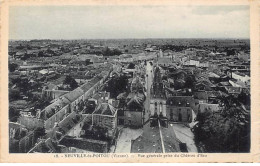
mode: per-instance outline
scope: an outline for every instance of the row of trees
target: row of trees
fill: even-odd
[[[106,47],[102,49],[97,49],[93,48],[88,50],[83,51],[83,53],[89,54],[93,54],[107,56],[121,55],[122,53],[122,51],[118,49],[111,49],[107,47]],[[66,52],[71,52],[68,50],[66,50]],[[64,49],[63,53],[65,51]]]
[[[171,45],[163,45],[159,48],[162,49],[164,51],[168,49],[174,51],[179,52],[184,50],[188,48],[187,46],[183,46]]]
[[[108,56],[121,55],[122,53],[120,50],[116,49],[109,49],[107,46],[102,52],[103,56]]]

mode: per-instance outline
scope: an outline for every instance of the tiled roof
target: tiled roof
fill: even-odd
[[[42,112],[43,114],[47,116],[46,118],[48,119],[49,118],[61,109],[70,102],[68,99],[64,98],[60,98],[58,99],[53,103],[46,107]]]
[[[213,84],[208,80],[200,80],[198,81],[197,81],[196,85],[203,84],[207,86],[210,86],[211,87],[215,85]]]
[[[218,91],[208,91],[206,92],[209,98],[210,97],[220,97],[221,95],[222,94]]]
[[[142,105],[142,104],[144,101],[144,95],[140,93],[135,93],[137,94],[130,93],[128,97],[129,98],[130,96],[130,99],[127,104],[128,105],[129,105],[134,102],[135,103],[141,105]]]
[[[79,87],[84,91],[82,92],[86,92],[91,88],[98,82],[103,78],[101,76],[97,76],[95,77],[88,82],[84,84],[81,86]]]
[[[178,69],[177,68],[174,72],[168,73],[172,75],[178,75],[176,74],[182,73],[187,74],[184,70]]]
[[[230,86],[232,85],[228,82],[220,82],[219,84],[223,86]]]
[[[220,78],[220,76],[215,73],[211,72],[209,73],[209,77]]]
[[[64,119],[58,124],[59,128],[60,128],[65,132],[67,132],[71,129],[79,122],[80,118],[78,117],[79,118],[75,117],[78,115],[74,113],[73,113]]]
[[[65,80],[66,76],[61,76],[57,79],[49,81],[51,83],[55,85],[63,84],[64,80]]]
[[[111,115],[113,116],[116,112],[115,108],[111,105],[107,103],[102,103],[102,105],[101,103],[93,113],[94,114],[107,115]]]
[[[80,88],[78,88],[64,95],[65,99],[66,98],[71,102],[75,101],[75,100],[84,94],[84,91]]]
[[[242,90],[243,89],[239,87],[235,87],[229,86],[230,87],[225,87],[225,88],[228,92],[229,93],[240,93]]]
[[[203,112],[205,112],[206,110],[210,111],[214,111],[212,112],[220,110],[220,108],[218,104],[213,104],[201,103],[203,104],[199,104],[199,110]]]

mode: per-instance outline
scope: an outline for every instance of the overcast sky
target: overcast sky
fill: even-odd
[[[249,38],[249,6],[159,6],[46,6],[42,7],[38,6],[10,7],[9,22],[9,39],[80,39],[135,38]]]

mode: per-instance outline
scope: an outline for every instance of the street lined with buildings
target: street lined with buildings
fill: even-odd
[[[246,48],[247,43],[243,41],[238,45],[230,40],[231,46],[214,46],[217,42],[213,42],[212,47],[207,46],[211,41],[201,41],[205,47],[183,45],[177,46],[162,44],[149,44],[145,41],[143,45],[119,45],[118,48],[81,42],[76,43],[51,41],[42,41],[47,47],[41,47],[37,40],[26,44],[34,46],[34,51],[28,49],[19,42],[10,43],[9,61],[11,65],[9,78],[10,104],[10,152],[23,153],[62,153],[87,152],[110,153],[160,153],[183,152],[216,152],[208,145],[213,145],[217,148],[223,138],[219,138],[214,142],[214,137],[231,134],[230,139],[238,133],[246,133],[249,122],[250,106],[250,54]],[[133,53],[125,53],[126,47]],[[238,144],[246,144],[246,136],[244,140]],[[231,144],[226,138],[225,146]]]

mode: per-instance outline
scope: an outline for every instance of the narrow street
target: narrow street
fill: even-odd
[[[186,143],[188,152],[198,152],[197,148],[194,141],[194,135],[190,129],[190,128],[186,126],[183,124],[179,124],[175,123],[177,124],[170,124],[169,127],[174,134],[175,134],[177,139],[183,143]]]
[[[163,138],[161,128],[160,122],[158,119],[159,130],[161,142],[162,150],[163,153],[165,153],[165,147]]]
[[[122,131],[121,129],[119,137],[117,141],[117,146],[115,147],[116,149],[115,148],[115,153],[130,153],[131,151],[131,140],[134,140],[138,138],[143,132],[143,130],[141,129],[134,129],[126,128],[122,128]]]
[[[149,112],[150,104],[150,91],[153,79],[153,66],[149,63],[151,62],[147,62],[146,69],[146,75],[145,79],[146,83],[145,84],[146,88],[145,86],[146,90],[146,99],[144,104],[145,112],[144,120],[145,122],[149,119],[150,115],[150,110]]]
[[[131,149],[131,153],[161,153],[163,152],[161,138],[159,131],[159,127],[158,126],[154,127],[150,127],[150,124],[148,123],[146,124],[145,124],[143,128],[143,132],[141,136],[134,140],[133,140]]]

